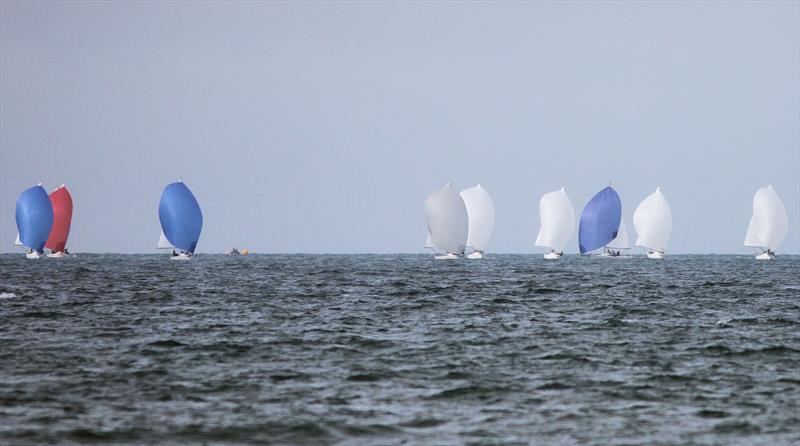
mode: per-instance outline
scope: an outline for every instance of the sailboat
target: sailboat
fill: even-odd
[[[19,197],[16,203],[15,216],[18,232],[15,245],[24,247],[27,259],[39,259],[44,253],[45,244],[53,225],[53,208],[47,193],[39,182],[39,185],[26,189]]]
[[[189,260],[193,255],[202,229],[203,219],[202,213],[196,198],[185,184],[180,180],[166,186],[162,194],[159,206],[159,217],[162,230],[158,244],[158,249],[173,249],[172,260]]]
[[[757,260],[771,260],[775,258],[775,251],[785,237],[788,231],[788,217],[783,203],[771,185],[758,189],[753,199],[753,213],[747,231],[744,246],[760,248],[761,252],[755,256]]]
[[[587,204],[583,210],[579,224],[579,248],[582,255],[604,247],[603,255],[611,257],[619,256],[618,252],[609,250],[611,242],[621,246],[628,243],[625,228],[622,222],[621,201],[618,194],[611,186],[607,186],[595,195]]]
[[[425,201],[425,210],[426,220],[432,244],[440,252],[445,254],[435,256],[436,259],[445,260],[460,258],[464,253],[468,234],[468,216],[466,207],[463,200],[449,182],[445,187],[430,194]]]
[[[544,255],[544,259],[559,259],[563,254],[563,250],[575,229],[575,212],[570,200],[563,187],[558,191],[550,192],[542,196],[539,203],[539,208],[541,227],[534,245],[550,249]]]
[[[67,255],[66,244],[70,229],[73,210],[73,204],[71,195],[63,183],[49,195],[53,210],[53,225],[45,245],[52,252],[46,256],[52,258],[62,258]]]
[[[635,211],[633,217],[634,227],[637,233],[637,238],[636,245],[648,248],[647,257],[653,259],[663,259],[665,254],[665,249],[671,233],[672,225],[672,217],[669,204],[658,186],[655,191],[644,199],[639,205]]]
[[[469,259],[482,259],[485,255],[485,250],[492,235],[495,222],[495,210],[493,202],[487,191],[479,184],[477,186],[463,190],[460,195],[465,204],[468,216],[468,233],[466,245],[474,250],[466,256]]]

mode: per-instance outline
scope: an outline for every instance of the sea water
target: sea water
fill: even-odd
[[[429,255],[259,255],[244,257],[198,255],[190,262],[171,262],[168,255],[78,255],[65,259],[26,260],[22,254],[0,255],[0,443],[7,444],[450,444],[658,444],[781,445],[800,444],[800,257],[783,255],[773,262],[756,261],[750,256],[669,256],[664,260],[569,257],[547,262],[538,255],[491,255],[484,260],[435,261]]]

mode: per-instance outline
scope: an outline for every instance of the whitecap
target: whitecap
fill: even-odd
[[[725,318],[721,319],[716,322],[716,326],[721,327],[729,326],[732,319],[730,318]]]
[[[0,299],[10,299],[15,298],[18,296],[13,293],[2,292],[1,294],[0,292]]]

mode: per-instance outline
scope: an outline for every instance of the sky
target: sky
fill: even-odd
[[[659,185],[671,206],[674,225],[667,253],[751,253],[742,246],[756,189],[772,183],[787,208],[790,230],[778,253],[800,253],[800,2],[165,2],[0,2],[0,252],[14,252],[16,197],[26,188],[42,182],[48,191],[66,182],[76,206],[68,246],[72,252],[154,253],[160,229],[157,210],[162,189],[181,177],[198,199],[205,217],[198,252],[221,252],[234,246],[262,253],[371,253],[422,252],[426,236],[425,196],[449,182],[461,189],[480,183],[493,196],[497,224],[487,252],[541,253],[533,245],[539,228],[538,201],[542,194],[565,187],[578,214],[594,194],[611,182],[621,197],[627,225],[632,234],[632,214],[639,202]],[[577,232],[565,251],[577,252]]]

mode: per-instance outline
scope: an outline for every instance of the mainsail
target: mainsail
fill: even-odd
[[[463,200],[449,183],[443,188],[434,192],[427,197],[425,204],[425,211],[427,224],[433,245],[444,252],[456,254],[463,254],[466,244],[468,232],[468,217],[466,207]]]
[[[24,191],[19,197],[16,203],[15,216],[17,226],[19,233],[19,239],[22,245],[38,252],[43,252],[44,246],[53,225],[53,208],[47,193],[40,184]]]
[[[610,248],[619,249],[630,249],[630,243],[627,232],[626,226],[624,222],[624,217],[621,217],[619,230],[617,236],[610,242],[606,246]]]
[[[671,233],[672,225],[672,217],[669,205],[659,187],[641,202],[634,213],[633,218],[634,227],[637,233],[636,245],[645,247],[653,251],[664,252]]]
[[[73,202],[70,193],[63,184],[49,195],[53,210],[53,225],[47,240],[45,246],[55,253],[65,251],[68,237],[70,229],[73,210]]]
[[[468,216],[468,235],[466,245],[472,247],[475,251],[484,252],[492,235],[495,222],[495,210],[493,202],[487,191],[478,184],[477,186],[463,190],[460,195],[464,202]]]
[[[571,202],[563,187],[561,190],[548,193],[542,196],[539,203],[539,207],[541,227],[534,245],[542,247],[549,248],[557,252],[562,252],[573,233],[575,228],[575,213]]]
[[[174,249],[175,247],[169,242],[164,234],[163,230],[160,234],[159,239],[157,246],[157,249]]]
[[[182,181],[169,184],[163,191],[159,205],[159,217],[163,233],[167,241],[175,247],[189,253],[194,253],[202,229],[203,219],[201,210],[195,197]]]
[[[784,239],[788,231],[788,217],[784,206],[780,198],[771,185],[759,189],[756,193],[753,200],[753,212],[746,236],[744,246],[757,247],[774,251]]]
[[[619,196],[611,186],[607,186],[599,192],[586,204],[581,216],[579,226],[579,249],[582,254],[601,248],[616,238],[620,229],[621,215],[621,202]]]

